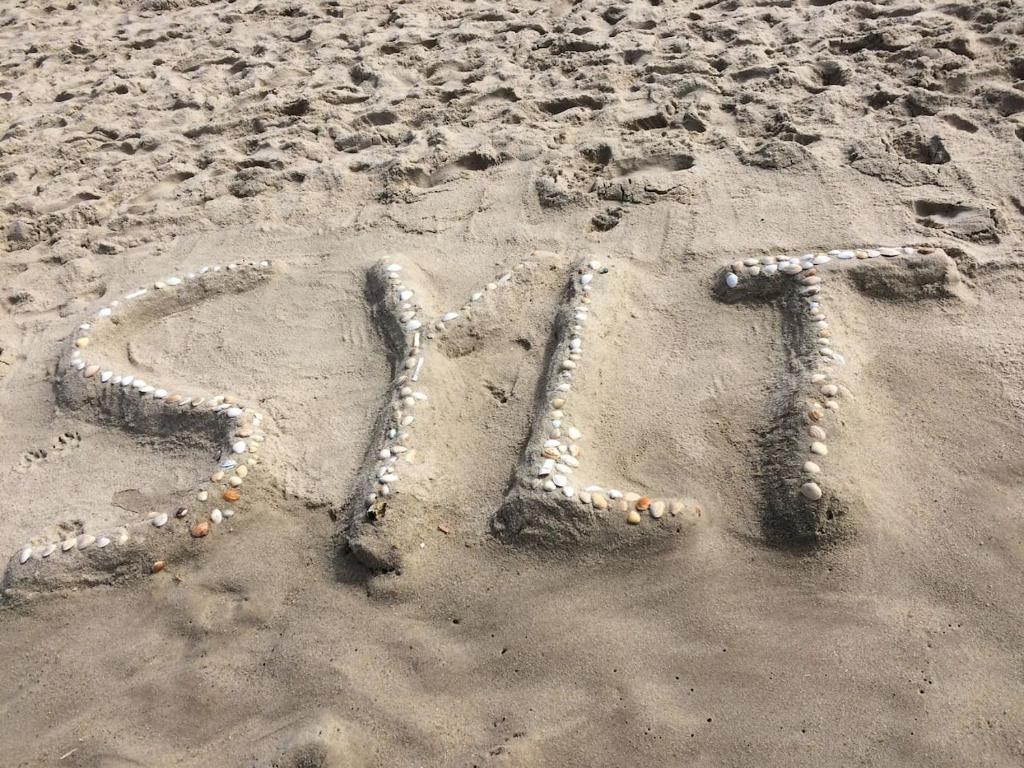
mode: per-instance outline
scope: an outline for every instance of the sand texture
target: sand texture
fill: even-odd
[[[329,766],[750,766],[1024,766],[1024,5],[1018,0],[613,1],[81,0],[61,4],[9,0],[0,14],[0,766],[325,768]]]

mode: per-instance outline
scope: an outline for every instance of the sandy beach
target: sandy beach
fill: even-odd
[[[78,0],[61,6],[18,0],[0,9],[0,765],[117,767],[512,766],[1020,766],[1024,759],[1024,5],[1011,1],[578,2]]]

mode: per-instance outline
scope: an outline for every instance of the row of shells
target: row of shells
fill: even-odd
[[[803,416],[806,432],[799,452],[805,456],[800,467],[799,493],[808,501],[819,501],[825,496],[820,484],[823,460],[829,453],[827,428],[829,419],[840,410],[840,398],[852,396],[850,391],[838,381],[837,372],[846,362],[845,357],[833,347],[832,331],[825,312],[824,297],[825,284],[820,273],[831,262],[903,257],[931,253],[933,249],[906,246],[863,249],[847,249],[805,254],[801,256],[749,258],[733,263],[723,278],[728,289],[742,290],[751,281],[759,277],[786,276],[794,281],[794,287],[801,301],[804,321],[808,324],[815,346],[805,367],[808,391],[813,395],[805,400]]]
[[[119,372],[87,359],[93,355],[92,337],[95,331],[130,304],[160,293],[171,291],[192,281],[214,279],[218,273],[230,273],[245,269],[268,270],[272,264],[266,260],[258,262],[235,262],[224,265],[208,265],[182,276],[174,275],[130,292],[102,307],[87,321],[80,324],[75,331],[67,364],[73,375],[79,375],[97,388],[92,394],[99,396],[105,393],[151,401],[169,409],[201,411],[217,414],[226,421],[230,436],[207,482],[200,483],[195,492],[196,500],[205,504],[216,497],[232,505],[241,499],[241,487],[259,461],[258,454],[266,436],[262,428],[263,415],[239,402],[236,396],[227,393],[214,396],[189,394],[148,382],[133,374]],[[55,542],[27,545],[19,551],[18,560],[21,565],[32,559],[45,559],[54,554],[127,544],[130,539],[130,527],[123,527],[96,534],[84,533]],[[172,512],[151,512],[146,519],[153,528],[171,530],[173,521],[186,522],[192,536],[199,538],[208,535],[211,523],[216,525],[235,515],[235,509],[214,507],[209,513],[201,512],[193,523],[188,506],[180,506]]]
[[[402,458],[408,463],[415,461],[415,449],[411,444],[411,430],[416,420],[415,409],[429,398],[417,385],[420,380],[424,363],[426,341],[434,339],[471,315],[473,307],[494,291],[513,282],[517,274],[537,266],[534,262],[524,261],[485,285],[483,289],[472,294],[469,299],[460,309],[444,312],[432,321],[424,322],[422,306],[417,302],[415,290],[404,282],[402,277],[403,265],[394,262],[383,264],[382,268],[390,289],[389,310],[395,314],[404,335],[404,349],[400,372],[395,378],[391,386],[390,413],[373,469],[374,475],[373,487],[366,496],[366,516],[372,519],[377,515],[378,504],[394,494],[399,477],[399,462]]]
[[[590,317],[594,276],[607,274],[610,269],[594,259],[579,267],[574,276],[571,317],[555,356],[556,367],[547,396],[544,428],[546,436],[529,462],[530,474],[522,478],[522,486],[534,490],[557,494],[600,511],[611,509],[623,514],[627,524],[639,526],[645,513],[657,521],[667,513],[674,517],[686,509],[684,502],[674,499],[653,499],[640,493],[591,484],[578,489],[573,480],[580,472],[583,450],[580,444],[584,437],[582,431],[570,421],[569,402],[573,389],[573,380],[583,360],[585,329]]]

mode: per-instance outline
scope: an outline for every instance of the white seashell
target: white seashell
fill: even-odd
[[[55,552],[58,548],[56,544],[52,543],[44,548],[41,553],[41,557],[47,558]]]
[[[855,255],[853,251],[846,250],[842,250],[834,253],[837,258],[843,260],[847,260],[855,258]]]
[[[726,275],[725,280],[726,285],[730,288],[735,288],[738,284],[739,280],[736,274],[731,272]]]
[[[567,478],[563,475],[558,474],[553,476],[552,480],[557,487],[565,487],[568,483]]]
[[[762,272],[766,275],[773,275],[777,273],[780,267],[776,264],[767,264],[762,268]]]
[[[151,521],[154,526],[159,528],[163,526],[167,523],[168,519],[167,513],[161,513],[156,516]]]
[[[233,475],[229,478],[228,483],[233,487],[239,487],[243,482],[241,478],[237,475]]]
[[[197,495],[197,499],[200,501],[204,501],[208,500],[209,496],[208,491],[202,489]]]
[[[831,261],[831,259],[828,255],[820,254],[814,258],[812,262],[816,265],[819,265],[827,263]]]
[[[142,395],[153,393],[155,389],[152,385],[147,385],[139,388],[139,393]]]
[[[543,482],[542,488],[546,491],[550,492],[556,490],[556,485],[549,479]]]
[[[104,307],[99,310],[98,315],[100,317],[110,317],[112,314],[112,309],[108,307]]]
[[[822,490],[819,485],[813,482],[807,482],[802,485],[800,490],[802,495],[809,500],[819,500],[822,496]]]
[[[73,539],[65,539],[61,541],[60,546],[62,552],[66,552],[71,550],[75,545],[76,541],[72,538]]]
[[[564,495],[568,498],[572,498],[575,493],[575,489],[571,486],[565,486],[562,490]]]
[[[788,275],[794,275],[802,271],[803,267],[799,264],[794,262],[787,262],[780,267],[780,271]]]
[[[243,414],[243,409],[236,406],[232,406],[227,409],[226,415],[231,418],[237,418]]]
[[[549,439],[544,441],[543,446],[544,448],[552,447],[556,447],[560,445],[560,441],[556,439]]]
[[[148,289],[142,288],[127,294],[123,297],[127,300],[131,300],[140,297],[146,293]]]
[[[76,360],[72,363],[72,367],[80,371],[86,368],[86,363],[81,360]]]
[[[384,483],[392,484],[398,480],[398,476],[393,473],[388,473],[380,476],[380,480]]]
[[[176,276],[172,276],[165,280],[166,284],[170,286],[176,286],[182,283],[182,279]]]
[[[457,312],[449,312],[445,314],[441,317],[442,322],[450,322],[458,318],[461,315]]]
[[[828,450],[827,446],[823,443],[819,441],[811,442],[810,451],[815,454],[822,456],[828,455]]]
[[[237,454],[245,453],[247,449],[247,445],[245,441],[240,440],[233,443],[231,447],[232,451]]]
[[[137,389],[140,389],[147,386],[145,381],[141,379],[136,379],[132,382],[132,386]]]
[[[879,253],[885,257],[895,257],[900,255],[901,252],[899,248],[883,247],[878,249]]]
[[[597,492],[601,492],[602,488],[600,486],[592,485],[588,485],[584,490],[591,493]]]
[[[405,325],[405,331],[411,332],[421,328],[422,324],[419,320],[414,319],[409,321]]]
[[[837,386],[833,384],[826,384],[820,388],[821,393],[827,397],[833,397],[837,395],[839,391]]]
[[[233,517],[235,513],[235,511],[231,509],[227,509],[223,511],[223,515],[225,519]]]
[[[105,536],[101,536],[96,539],[96,547],[102,549],[109,545],[111,542],[110,538]]]
[[[385,270],[392,273],[396,273],[402,271],[402,265],[392,263],[392,264],[385,265]]]
[[[406,289],[399,292],[398,296],[401,301],[406,301],[410,299],[414,295],[414,291]]]
[[[555,463],[553,459],[547,457],[542,463],[538,471],[538,476],[546,476],[550,474],[553,468]]]
[[[608,497],[612,499],[618,499],[623,496],[622,492],[616,489],[609,489],[607,493]]]
[[[580,466],[579,460],[570,455],[567,455],[562,458],[562,462],[570,467],[577,468]]]
[[[113,371],[103,371],[100,376],[101,383],[106,383],[112,379],[113,375]]]
[[[218,524],[222,522],[223,518],[222,513],[220,509],[215,509],[211,512],[210,519],[214,524]]]
[[[18,559],[20,564],[26,563],[32,554],[32,546],[26,546],[20,551]]]
[[[169,393],[166,389],[156,389],[153,393],[154,399],[162,399],[166,398]]]
[[[79,550],[84,550],[93,544],[96,540],[94,536],[87,534],[82,534],[77,537],[76,545]]]
[[[583,286],[587,285],[591,282],[593,278],[593,274],[588,272],[584,274],[580,277],[580,281]]]
[[[554,468],[556,472],[562,475],[568,475],[572,474],[572,469],[561,462],[557,462]]]
[[[808,429],[809,435],[817,440],[822,441],[827,438],[827,434],[824,429],[817,425],[810,425]]]
[[[569,438],[574,441],[581,440],[582,434],[577,428],[570,426],[567,431]]]
[[[806,461],[803,466],[803,470],[811,474],[818,474],[821,470],[819,465],[814,462],[810,461]]]

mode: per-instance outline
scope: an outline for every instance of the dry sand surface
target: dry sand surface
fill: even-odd
[[[0,766],[1019,766],[1024,764],[1024,8],[1019,0],[510,2],[291,0],[6,0],[0,9],[0,553],[5,566],[0,623]],[[839,250],[817,264],[775,260]],[[551,448],[558,468],[536,476]]]

